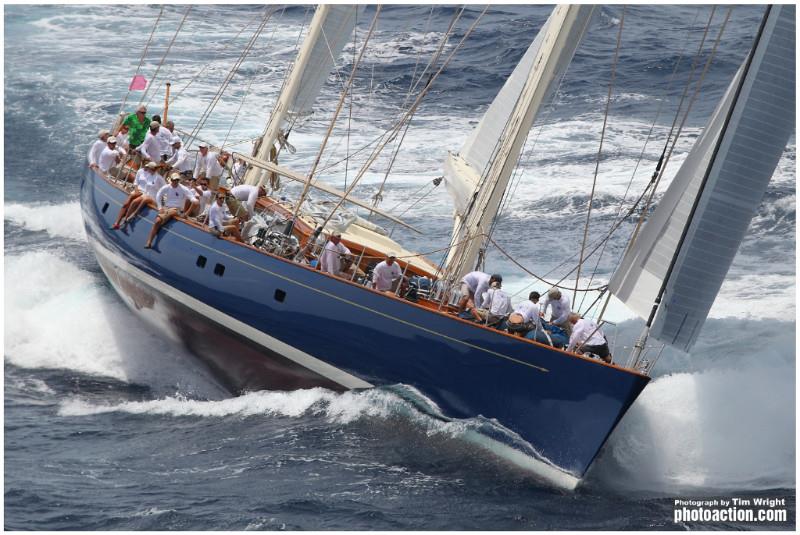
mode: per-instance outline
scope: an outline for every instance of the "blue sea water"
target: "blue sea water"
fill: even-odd
[[[86,153],[98,129],[108,126],[118,111],[160,8],[156,6],[30,6],[5,6],[4,295],[4,528],[18,530],[207,529],[402,530],[705,529],[793,529],[795,522],[795,139],[791,139],[692,356],[666,350],[654,372],[654,379],[614,433],[580,487],[573,493],[549,486],[462,439],[462,426],[430,420],[396,395],[396,387],[340,394],[318,389],[293,392],[255,392],[232,398],[180,345],[162,338],[126,309],[106,281],[84,238],[77,199]],[[613,220],[654,118],[657,123],[631,190],[644,186],[657,160],[711,8],[684,6],[601,7],[548,113],[535,125],[521,163],[521,179],[498,225],[497,240],[525,264],[556,277],[570,269],[558,266],[579,244],[595,162],[617,34],[622,24],[622,43],[600,170],[592,236],[602,235]],[[458,149],[548,15],[548,6],[492,6],[420,107],[387,184],[382,207],[405,211],[428,181],[439,174],[446,151]],[[323,162],[329,183],[341,187],[366,156],[357,153],[347,168],[333,163],[377,137],[400,111],[411,85],[437,47],[458,7],[386,6],[355,81],[350,134],[337,128]],[[191,130],[236,60],[265,6],[193,6],[146,102],[159,109],[165,79],[179,95],[169,114],[179,127]],[[205,126],[202,137],[214,142],[250,140],[261,132],[296,46],[298,31],[311,17],[307,7],[279,8]],[[671,178],[750,46],[764,6],[736,6],[667,175]],[[780,523],[673,523],[675,497],[785,497],[790,518]],[[445,192],[437,189],[402,217],[427,231],[423,238],[398,229],[394,236],[413,250],[428,251],[447,246],[452,206]],[[292,133],[297,169],[308,170],[340,90],[332,77],[314,114]],[[186,6],[166,6],[141,71],[150,80],[176,30]],[[493,269],[507,274],[508,287],[523,293],[530,282],[500,255],[488,257]],[[620,311],[614,341],[621,353],[638,332],[642,323]],[[626,241],[615,236],[597,269],[597,281],[607,280]],[[357,193],[368,199],[383,178],[388,157],[367,174]],[[469,6],[444,52],[448,54],[483,8]],[[720,6],[713,15],[709,35],[715,39],[727,8]],[[350,73],[355,46],[347,46],[339,73]],[[370,5],[359,20],[360,40],[376,10]],[[132,92],[127,110],[142,96]],[[668,82],[680,56],[675,82]]]

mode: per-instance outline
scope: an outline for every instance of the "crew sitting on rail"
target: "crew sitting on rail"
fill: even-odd
[[[117,139],[113,136],[109,136],[107,139],[107,145],[100,154],[98,161],[98,168],[104,173],[109,173],[112,169],[117,170],[117,166],[121,163],[126,155],[126,152],[122,149],[117,147]]]
[[[470,309],[475,318],[480,322],[492,327],[500,327],[506,318],[513,310],[509,296],[501,289],[502,283],[502,279],[497,275],[493,275],[490,287],[481,297],[481,307],[475,306]]]
[[[376,265],[372,273],[372,285],[375,290],[386,292],[395,292],[402,278],[402,272],[399,265],[396,261],[396,253],[389,252],[385,260]]]
[[[345,245],[341,243],[341,233],[337,231],[332,233],[324,248],[320,257],[320,267],[322,271],[337,276],[342,275],[344,261],[346,257],[350,256],[352,253]]]
[[[543,304],[543,313],[549,306],[551,313],[551,317],[550,322],[566,331],[568,337],[572,330],[572,324],[569,320],[569,315],[571,312],[569,297],[561,292],[558,288],[551,288],[548,292],[546,301]]]
[[[241,202],[246,210],[248,219],[254,215],[256,203],[259,197],[264,197],[267,193],[265,186],[245,185],[239,185],[234,187],[230,191],[231,195]],[[232,214],[237,217],[241,214]]]
[[[112,228],[116,229],[120,228],[120,224],[126,225],[133,221],[141,209],[150,202],[155,204],[157,192],[166,184],[163,177],[155,171],[159,165],[154,162],[149,162],[137,172],[135,179],[135,189],[141,189],[142,195],[136,195],[134,191],[123,206],[117,220]]]
[[[215,200],[210,207],[208,213],[208,223],[210,232],[218,237],[227,236],[232,236],[237,242],[243,242],[239,229],[239,221],[237,218],[225,219],[225,204],[224,206],[225,197],[225,193],[217,193]]]
[[[107,145],[107,140],[110,135],[109,131],[105,129],[101,129],[98,134],[98,139],[94,141],[87,154],[87,159],[90,168],[97,169],[100,155]]]
[[[209,188],[213,191],[217,191],[222,173],[230,155],[225,150],[218,153],[209,151],[208,145],[201,142],[198,146],[199,151],[194,169],[193,178],[198,179],[202,174],[209,180]]]
[[[590,319],[582,318],[579,314],[573,313],[569,313],[569,322],[573,326],[567,350],[579,354],[590,354],[595,355],[605,362],[612,363],[612,357],[610,353],[606,337],[596,322]]]
[[[189,188],[193,193],[192,204],[187,213],[188,216],[195,217],[199,220],[203,218],[207,213],[212,203],[212,199],[215,195],[208,188],[208,181],[204,178],[197,181],[192,178],[190,181]]]
[[[474,271],[465,275],[461,281],[460,292],[461,296],[458,303],[458,311],[463,312],[469,305],[480,308],[482,304],[483,295],[489,289],[491,282],[497,281],[502,282],[502,277],[499,275],[490,275],[480,271]]]
[[[191,197],[191,193],[187,187],[180,184],[180,175],[175,173],[170,176],[170,184],[163,186],[156,195],[156,203],[159,213],[150,232],[146,243],[144,247],[149,249],[152,245],[152,241],[162,226],[176,216],[181,214],[186,208],[187,204]],[[165,207],[162,200],[165,194],[167,198]]]
[[[193,166],[188,151],[182,147],[182,140],[177,136],[173,136],[171,139],[171,143],[173,150],[172,156],[164,163],[174,172],[178,172],[184,180],[192,177],[192,172]]]
[[[539,300],[540,296],[539,292],[534,291],[529,294],[529,299],[518,304],[510,315],[507,321],[507,329],[509,333],[515,334],[522,336],[532,330],[541,329],[540,312]]]

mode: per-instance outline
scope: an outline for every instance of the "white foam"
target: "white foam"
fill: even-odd
[[[4,206],[4,219],[31,231],[44,231],[52,236],[82,241],[86,240],[79,202],[69,202],[60,204],[25,204],[11,203]]]
[[[65,369],[91,375],[144,384],[156,389],[163,388],[174,389],[178,384],[190,391],[203,392],[209,397],[219,396],[220,390],[193,358],[176,346],[155,335],[139,320],[129,312],[104,283],[102,275],[85,272],[53,251],[36,251],[6,258],[4,288],[5,359],[14,365],[25,368]]]

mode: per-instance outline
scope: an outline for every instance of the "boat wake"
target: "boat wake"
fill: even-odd
[[[58,204],[29,204],[9,203],[4,206],[4,219],[16,225],[29,231],[44,231],[56,238],[65,238],[78,241],[86,240],[79,202],[75,201]]]

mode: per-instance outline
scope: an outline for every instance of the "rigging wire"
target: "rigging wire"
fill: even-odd
[[[134,75],[134,79],[139,74],[148,50],[153,40],[154,34],[163,14],[164,7],[162,6],[157,17],[143,51],[138,65]],[[129,88],[123,100],[119,110],[118,115],[124,111],[124,108],[131,91],[129,83]]]
[[[592,185],[583,236],[576,276],[575,289],[572,303],[576,303],[579,280],[581,272],[581,268],[584,261],[584,252],[586,245],[597,180],[608,119],[614,86],[615,85],[617,68],[626,11],[626,6],[623,6],[623,10],[621,15],[614,58],[612,63],[611,78],[609,83],[601,135],[596,159]]]
[[[701,9],[699,6],[695,13],[695,17],[687,30],[683,45],[666,86],[663,92],[654,117],[631,175],[614,217],[618,218],[622,210],[628,194],[631,188],[639,167],[644,158],[645,152],[654,130],[662,111],[664,104],[668,99],[668,95],[671,87],[676,78],[678,69],[682,61],[689,43],[692,31],[699,17]],[[609,241],[606,241],[598,256],[591,276],[587,285],[591,285],[598,271],[599,265]],[[582,309],[583,305],[583,299],[577,309],[578,310]],[[586,314],[594,305],[594,303],[585,310]]]
[[[155,81],[158,77],[158,74],[166,59],[177,37],[182,29],[189,14],[193,6],[188,5],[180,22],[161,59],[153,75],[150,83],[141,98],[139,104],[143,102],[153,87]]]

